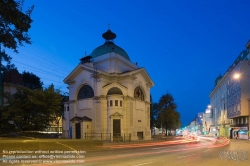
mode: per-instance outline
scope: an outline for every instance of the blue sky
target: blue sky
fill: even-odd
[[[14,63],[20,72],[25,70],[33,73],[40,77],[46,87],[52,83],[59,89],[63,91],[67,91],[67,85],[61,81],[79,64],[79,59],[85,55],[85,50],[89,54],[98,46],[103,44],[104,40],[101,36],[108,28],[108,24],[110,24],[110,29],[118,36],[115,40],[115,44],[123,48],[128,54],[132,62],[138,62],[139,67],[145,67],[148,73],[151,77],[155,85],[151,90],[153,101],[157,102],[162,95],[168,92],[173,95],[178,106],[178,111],[180,112],[183,125],[187,125],[190,121],[194,119],[198,112],[204,112],[209,102],[209,95],[214,86],[214,81],[219,74],[224,74],[227,69],[233,62],[242,50],[244,50],[247,42],[250,38],[250,23],[249,18],[250,0],[188,0],[119,0],[45,0],[41,1],[33,0],[25,0],[25,5],[24,9],[34,4],[35,8],[32,14],[33,23],[29,33],[33,41],[32,45],[26,45],[19,48],[19,54],[9,52],[13,58],[12,62]]]

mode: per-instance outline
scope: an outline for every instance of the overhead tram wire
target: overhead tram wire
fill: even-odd
[[[20,66],[16,66],[16,67],[24,69],[24,71],[28,71],[38,75],[39,78],[41,78],[41,80],[44,84],[44,80],[45,82],[50,81],[51,81],[51,84],[50,83],[46,83],[42,86],[45,88],[49,86],[49,85],[53,84],[55,88],[56,89],[60,90],[60,93],[68,93],[66,85],[63,84],[63,79],[59,79],[62,81],[60,81],[52,79],[47,78],[49,77],[44,77],[44,74],[48,75],[48,74],[58,78],[65,78],[65,76],[61,76],[44,70],[28,65],[23,63],[16,60],[12,60],[20,64],[23,64]],[[37,61],[33,58],[26,56],[27,57],[31,59],[37,63]],[[42,75],[39,76],[37,73],[41,73]],[[55,71],[54,69],[51,71]],[[35,71],[36,73],[33,72]],[[25,56],[24,54],[23,56]],[[65,69],[64,71],[66,71]],[[48,81],[45,81],[46,80]]]
[[[53,68],[50,67],[52,66],[52,65],[45,62],[43,62],[41,63],[40,59],[38,60],[35,59],[22,54],[21,52],[20,55],[28,58],[32,60],[31,61],[35,62],[37,64],[41,65],[45,67],[51,68],[52,70],[56,70]],[[60,73],[65,74],[61,72],[63,70],[59,69],[59,71],[57,70],[58,73],[60,70]],[[64,69],[63,71],[68,72],[68,71]]]
[[[41,81],[46,80],[53,81],[52,84],[54,82],[61,83],[62,85],[63,81],[64,80],[61,81],[49,79],[48,77],[43,77],[39,76],[41,79]],[[22,67],[22,68],[26,70],[26,68]],[[31,72],[34,74],[37,74],[35,73]]]
[[[65,70],[65,68],[56,64],[52,63],[53,65],[58,67],[59,68],[61,69],[59,70]],[[36,57],[40,57],[39,56],[23,48],[23,50],[24,50],[32,54]],[[32,59],[34,59],[33,57]]]
[[[63,81],[58,81],[50,79],[49,79],[45,77],[37,76],[42,79],[41,80],[44,84],[44,80],[51,81],[51,84],[47,83],[43,85],[43,87],[47,87],[52,84],[53,84],[55,88],[60,90],[61,92],[65,92],[69,93],[66,91],[61,89],[64,89],[66,87],[63,87]],[[22,67],[22,68],[26,70],[26,68]],[[65,86],[67,86],[66,84]],[[59,84],[61,85],[58,85]]]
[[[62,80],[62,81],[60,81],[53,79],[49,79],[52,77],[55,78],[56,77],[51,76],[51,77],[46,77],[48,76],[46,75],[45,74],[40,72],[36,70],[32,70],[32,73],[38,75],[39,75],[40,78],[43,79],[49,80],[60,83],[63,83],[63,80],[63,79],[59,79],[61,80]],[[28,69],[24,67],[19,67],[25,70],[23,71],[30,71]],[[39,73],[41,74],[36,74]],[[59,78],[58,76],[57,78]]]
[[[37,60],[33,58],[31,58],[25,55],[21,54],[20,55],[30,58],[26,60],[30,60],[36,63],[37,64],[41,65],[45,67],[51,68],[53,70],[54,70],[56,69],[52,68],[51,67],[51,64],[46,63],[39,60]],[[68,71],[64,69],[64,70],[57,68],[57,70],[55,71],[62,73],[63,75],[62,71],[68,72]]]
[[[36,72],[35,74],[40,73],[42,74],[42,77],[40,74],[39,78],[40,76],[42,80],[48,80],[59,83],[63,83],[63,78],[64,80],[65,76],[58,75],[50,72],[48,71],[43,70],[29,65],[27,65],[23,63],[19,62],[15,60],[14,61],[23,65],[25,66],[18,66],[21,67],[25,70],[31,71],[30,70],[31,69],[34,74],[34,72],[35,70]],[[52,79],[54,80],[48,78],[47,75],[50,75],[61,79],[61,81],[56,80]],[[27,66],[31,68],[29,69],[27,67]],[[45,73],[46,75],[45,77],[44,75]]]
[[[31,68],[38,70],[41,72],[45,72],[43,73],[47,74],[58,77],[63,78],[65,78],[65,76],[58,75],[44,70],[31,66],[18,61],[14,60],[13,61],[23,65],[28,66]]]

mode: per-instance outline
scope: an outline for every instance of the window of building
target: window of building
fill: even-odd
[[[110,100],[110,107],[113,106],[112,100]]]
[[[118,100],[115,100],[115,106],[118,106]]]
[[[67,111],[69,111],[69,106],[67,106]]]
[[[79,90],[77,99],[80,100],[78,99],[83,99],[90,98],[94,97],[94,92],[92,88],[88,85],[85,85]]]
[[[245,123],[248,123],[248,117],[245,117]]]
[[[122,107],[122,101],[120,101],[120,107]]]
[[[109,107],[109,101],[107,101],[107,107]]]
[[[245,124],[243,122],[243,118],[241,118],[241,124]]]

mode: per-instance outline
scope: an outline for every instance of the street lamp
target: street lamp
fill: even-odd
[[[241,75],[239,73],[235,73],[233,76],[234,79],[239,79]]]
[[[237,84],[236,84],[234,89],[236,89],[237,93],[240,93],[241,95],[238,100],[240,101],[239,104],[236,105],[237,109],[237,115],[235,112],[232,119],[235,121],[236,125],[236,127],[243,128],[248,128],[248,131],[250,127],[249,123],[250,119],[250,112],[248,106],[247,107],[243,106],[245,101],[247,100],[248,102],[247,104],[249,105],[250,103],[249,102],[250,100],[248,98],[250,94],[249,84],[250,82],[249,76],[249,72],[248,68],[243,68],[245,69],[244,71],[242,67],[242,72],[240,73],[235,72],[232,76],[232,79],[236,80],[235,82],[239,83]],[[244,117],[245,121],[244,123],[247,124],[248,121],[248,126],[244,125],[245,126],[239,126],[239,124],[242,119],[242,122]],[[248,112],[248,116],[242,116],[242,112],[244,112],[247,110]],[[247,98],[245,97],[243,96],[247,96]],[[231,109],[230,111],[232,112]]]

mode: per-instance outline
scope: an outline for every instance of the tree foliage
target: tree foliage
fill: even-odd
[[[2,109],[2,119],[6,124],[2,124],[3,131],[7,127],[13,130],[20,131],[32,131],[43,130],[49,126],[51,122],[56,121],[61,114],[61,110],[62,110],[61,106],[62,98],[60,94],[55,92],[53,84],[51,86],[45,89],[36,89],[32,90],[26,87],[17,87],[17,91],[14,95],[6,94],[7,101],[6,105]]]
[[[7,48],[14,50],[15,52],[19,52],[17,50],[18,45],[23,45],[23,41],[24,42],[28,44],[31,44],[31,39],[28,34],[28,31],[31,27],[32,20],[30,16],[35,6],[31,6],[27,11],[23,12],[22,9],[24,1],[24,0],[21,1],[17,0],[0,0],[0,46],[2,43],[4,47]]]
[[[181,124],[180,119],[180,115],[178,111],[177,113],[177,105],[174,101],[174,100],[173,96],[169,93],[166,94],[162,96],[159,101],[159,102],[156,107],[157,107],[156,109],[158,113],[157,118],[157,122],[158,126],[160,125],[168,130],[172,129],[176,129],[180,127]]]
[[[2,47],[10,49],[16,51],[14,52],[18,52],[17,48],[18,48],[19,44],[21,47],[24,43],[31,44],[31,39],[28,34],[28,31],[31,27],[32,20],[30,16],[35,6],[31,6],[27,11],[23,12],[22,8],[23,6],[24,0],[0,0],[0,107],[2,104],[2,95],[3,91],[2,84],[2,71],[11,69],[15,69],[14,65],[12,64],[11,63],[11,58],[5,51]],[[2,60],[6,61],[7,65],[5,66],[2,64]]]
[[[156,122],[157,112],[157,103],[154,103],[151,94],[150,97],[150,128],[156,127],[157,121]]]
[[[34,74],[29,72],[24,71],[22,74],[23,81],[23,85],[26,87],[30,89],[42,89],[43,84],[44,83],[40,80],[41,79]]]

